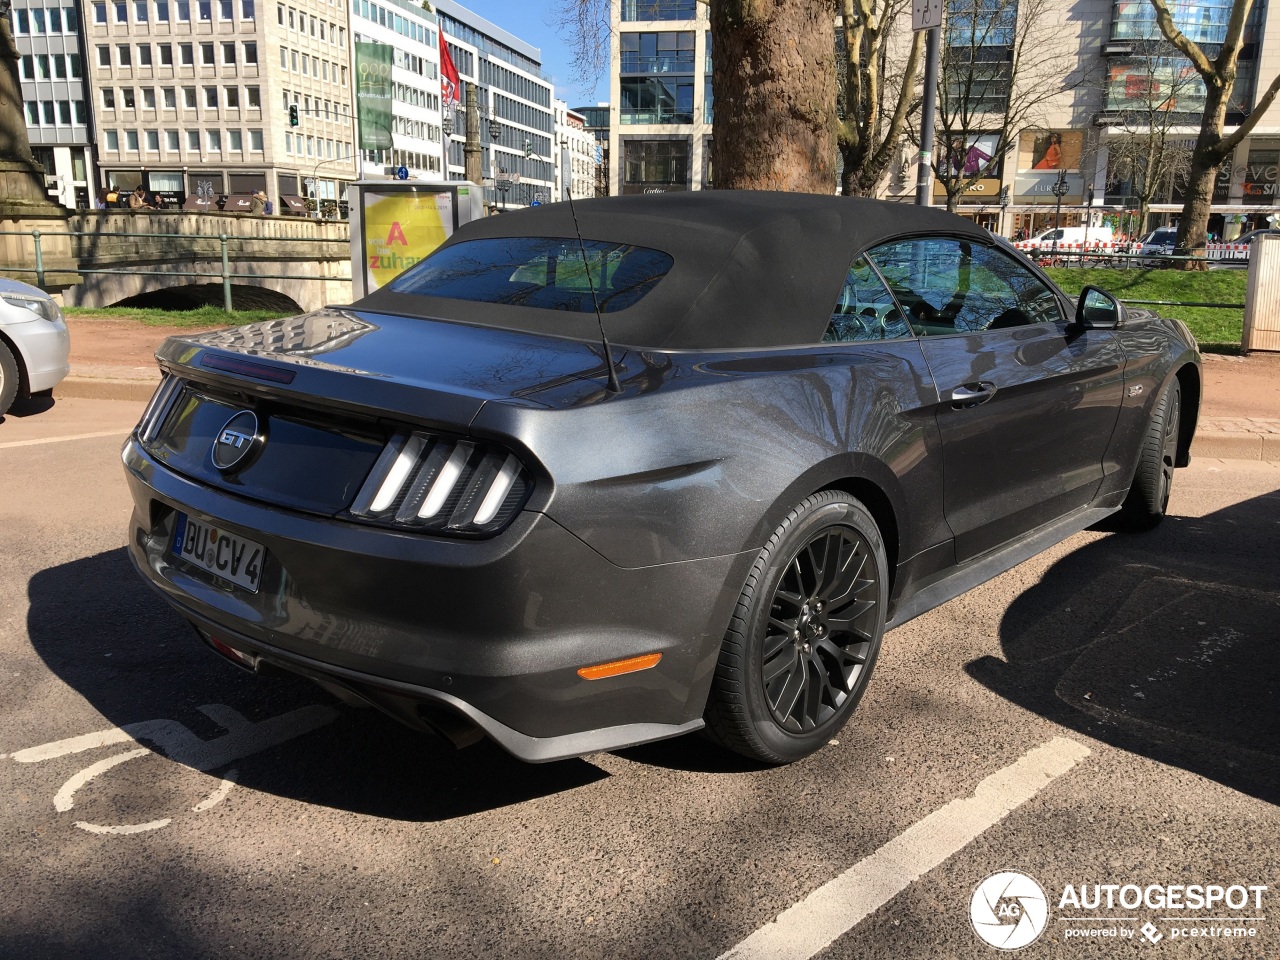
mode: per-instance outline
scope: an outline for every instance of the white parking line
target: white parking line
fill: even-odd
[[[58,437],[40,438],[0,443],[0,449],[29,446],[52,443],[108,437],[119,437],[123,440],[131,428],[121,429],[91,433]]]
[[[808,960],[919,878],[948,859],[1089,755],[1091,751],[1080,743],[1064,738],[1055,738],[981,781],[971,797],[953,800],[920,821],[857,864],[814,891],[721,956],[718,960]]]

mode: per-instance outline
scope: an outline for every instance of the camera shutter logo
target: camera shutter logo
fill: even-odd
[[[218,431],[211,449],[211,455],[214,466],[224,472],[230,471],[243,464],[258,445],[260,439],[258,419],[253,412],[245,410],[237,413]]]
[[[1048,917],[1048,903],[1044,891],[1036,881],[1022,873],[1007,871],[988,876],[973,893],[970,910],[972,924],[977,935],[988,944],[1001,950],[1016,950],[1030,945],[1044,932]]]

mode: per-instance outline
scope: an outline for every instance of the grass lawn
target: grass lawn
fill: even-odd
[[[68,318],[102,318],[136,320],[147,326],[204,328],[237,325],[296,315],[293,311],[285,312],[262,310],[246,310],[226,313],[219,307],[205,306],[198,309],[181,311],[149,308],[87,308],[67,307],[62,310]]]
[[[1244,304],[1247,283],[1247,270],[1228,269],[1197,272],[1163,269],[1128,269],[1064,268],[1047,268],[1047,273],[1066,293],[1075,295],[1086,285],[1098,286],[1125,301],[1147,300]],[[1243,309],[1230,309],[1137,305],[1168,317],[1180,319],[1186,323],[1202,347],[1239,347],[1242,337]]]

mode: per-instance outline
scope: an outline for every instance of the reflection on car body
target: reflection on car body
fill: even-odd
[[[158,353],[165,380],[123,453],[135,505],[130,541],[134,563],[211,645],[243,666],[288,670],[462,744],[483,733],[529,761],[608,750],[708,727],[725,746],[769,763],[795,760],[822,746],[847,720],[868,685],[884,633],[1106,516],[1140,529],[1161,520],[1175,467],[1186,463],[1200,392],[1198,350],[1181,323],[1133,313],[1092,287],[1073,303],[1008,243],[941,211],[857,199],[742,192],[707,192],[558,203],[469,224],[430,257],[361,302],[308,315],[306,348],[255,324],[236,334],[174,337]],[[174,527],[182,517],[265,551],[255,593],[174,553]],[[210,460],[220,430],[252,437],[252,450],[228,469]],[[254,431],[227,426],[244,410],[254,414]]]

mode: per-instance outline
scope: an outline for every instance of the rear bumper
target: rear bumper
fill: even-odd
[[[540,761],[617,748],[698,729],[721,640],[752,557],[748,554],[633,569],[618,568],[545,516],[525,512],[501,535],[490,540],[464,541],[359,526],[267,507],[194,483],[158,465],[131,439],[122,453],[135,506],[128,545],[137,569],[196,627],[267,663],[356,694],[415,726],[437,727],[428,714],[442,708],[473,724],[521,759]],[[257,595],[232,587],[170,555],[169,545],[177,510],[197,516],[265,545],[268,558]],[[578,667],[655,652],[664,654],[652,670],[587,682],[577,674]]]

